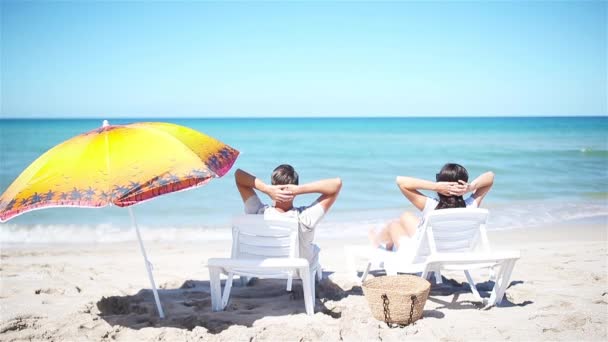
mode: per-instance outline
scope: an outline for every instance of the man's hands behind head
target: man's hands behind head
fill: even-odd
[[[295,190],[298,186],[289,184],[290,185],[269,185],[265,192],[274,202],[287,202],[292,201],[295,197]]]

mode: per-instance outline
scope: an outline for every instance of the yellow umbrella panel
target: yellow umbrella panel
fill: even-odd
[[[223,176],[232,166],[239,152],[215,139],[187,127],[166,123],[151,122],[119,126],[107,126],[77,136],[51,149],[36,160],[14,181],[0,198],[0,221],[4,222],[17,215],[34,209],[59,206],[100,207],[112,204],[123,207],[135,204],[163,194],[203,185],[213,178]]]

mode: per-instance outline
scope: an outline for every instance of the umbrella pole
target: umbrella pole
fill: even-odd
[[[141,250],[144,258],[145,264],[150,282],[152,287],[155,300],[159,315],[162,320],[165,317],[160,301],[154,280],[151,268],[151,263],[148,261],[147,256],[138,227],[133,211],[131,207],[129,207],[129,213],[131,217],[132,224],[135,228]]]

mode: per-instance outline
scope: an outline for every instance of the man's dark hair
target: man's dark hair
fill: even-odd
[[[292,166],[287,164],[282,164],[275,168],[272,173],[271,180],[273,185],[285,185],[290,184],[299,185],[299,178],[298,174]]]

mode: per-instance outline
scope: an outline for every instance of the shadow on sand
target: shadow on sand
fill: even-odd
[[[461,283],[452,279],[442,277],[443,284],[436,284],[433,279],[431,282],[432,286],[428,300],[441,305],[435,308],[438,310],[445,309],[455,310],[472,309],[484,309],[484,303],[477,301],[463,300],[459,300],[460,294],[471,294],[470,284],[466,283]],[[494,281],[487,281],[475,284],[481,297],[485,299],[489,299],[494,285]],[[510,302],[507,296],[505,296],[501,303],[495,306],[498,307],[503,307],[526,306],[534,303],[531,301],[526,301],[517,304]],[[453,296],[450,302],[436,298],[438,296]],[[512,281],[507,288],[520,284],[523,284],[523,281]]]
[[[461,283],[453,279],[442,276],[442,284],[437,284],[433,276],[429,281],[431,284],[431,289],[428,300],[441,305],[435,308],[436,310],[447,309],[453,310],[474,309],[484,309],[484,303],[477,301],[463,300],[459,300],[460,295],[471,293],[470,285],[466,282]],[[483,299],[490,299],[492,289],[495,283],[491,281],[476,283],[478,292]],[[514,303],[509,301],[506,295],[501,303],[495,306],[500,308],[505,307],[521,307],[535,303],[532,301],[525,301],[521,303]],[[376,277],[386,275],[383,270],[369,272]],[[517,285],[524,284],[524,281],[511,281],[507,289]],[[451,301],[447,301],[437,298],[439,296],[452,296]],[[428,316],[425,309],[424,317],[430,316],[435,317],[436,312],[429,312]]]
[[[149,327],[170,327],[191,330],[197,327],[204,327],[209,333],[217,334],[233,325],[251,327],[256,321],[265,317],[305,314],[301,283],[299,280],[294,280],[292,291],[287,293],[285,280],[268,279],[260,280],[255,279],[246,286],[233,286],[230,302],[224,312],[211,312],[211,301],[208,281],[187,280],[179,288],[169,289],[159,289],[159,295],[167,318],[159,319],[152,293],[149,289],[140,290],[136,295],[104,297],[96,303],[102,318],[113,326],[118,325],[128,327],[136,330]],[[428,300],[438,304],[436,308],[424,310],[423,317],[444,318],[442,309],[457,310],[483,308],[482,302],[458,301],[460,294],[471,293],[467,283],[460,283],[451,279],[443,278],[443,284],[437,284],[431,281],[431,292]],[[337,302],[349,296],[364,296],[360,286],[354,286],[346,291],[327,276],[331,273],[325,273],[323,279],[317,285],[315,308],[315,315],[323,314],[335,319],[340,319],[343,313],[332,311],[333,305],[326,305],[327,301]],[[479,283],[477,287],[482,297],[489,297],[494,282]],[[524,306],[534,303],[529,301],[519,304],[510,303],[505,297],[500,307]],[[438,297],[453,296],[450,302],[442,300]],[[509,287],[523,283],[519,281],[512,281]],[[380,271],[376,276],[384,275]]]
[[[158,316],[152,292],[148,289],[140,290],[136,295],[104,297],[96,303],[100,313],[100,317],[113,326],[118,325],[136,329],[151,327],[171,327],[191,330],[199,326],[206,328],[210,333],[217,334],[233,325],[252,326],[254,322],[265,317],[305,314],[305,308],[300,280],[294,280],[291,292],[286,291],[286,281],[273,279],[254,280],[246,286],[236,286],[236,281],[231,292],[230,301],[224,312],[211,312],[211,301],[208,281],[187,280],[181,287],[173,289],[159,289],[159,295],[166,318],[161,320]],[[336,301],[351,295],[363,296],[360,287],[345,291],[325,276],[317,285],[315,314],[324,314],[336,319],[341,318],[341,313],[330,310],[324,305],[328,300]]]

